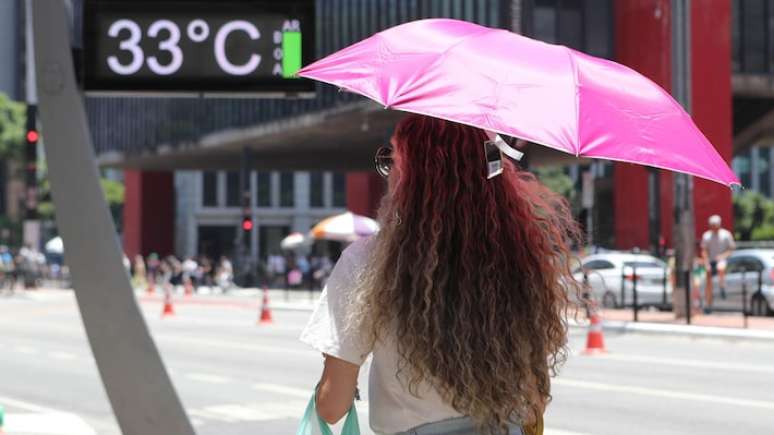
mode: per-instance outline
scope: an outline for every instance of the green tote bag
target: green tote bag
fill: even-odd
[[[318,415],[316,408],[316,388],[314,393],[313,393],[300,424],[296,435],[333,435],[331,430],[327,423]],[[348,412],[340,435],[360,435],[359,422],[354,402]]]

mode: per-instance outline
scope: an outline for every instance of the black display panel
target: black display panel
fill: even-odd
[[[312,62],[314,53],[314,0],[257,1],[253,0],[160,0],[156,1],[86,0],[84,4],[82,73],[84,90],[88,92],[200,93],[244,95],[264,94],[273,95],[312,95],[315,87],[313,81],[294,77],[295,72],[302,66]]]

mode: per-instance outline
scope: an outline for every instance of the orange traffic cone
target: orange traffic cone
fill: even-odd
[[[259,323],[264,324],[269,324],[273,322],[271,311],[269,305],[268,289],[264,286],[263,293],[263,298],[260,315]]]
[[[166,291],[165,294],[163,311],[162,312],[162,318],[168,316],[172,316],[175,314],[174,311],[171,295],[169,291]]]
[[[599,315],[595,310],[591,314],[591,322],[587,336],[586,349],[582,352],[586,355],[591,355],[603,353],[606,353],[603,336],[602,323]]]

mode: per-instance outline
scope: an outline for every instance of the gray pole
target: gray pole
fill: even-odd
[[[122,260],[118,237],[99,183],[99,176],[81,96],[76,86],[68,25],[64,0],[36,0],[31,1],[40,117],[45,136],[46,154],[58,228],[64,240],[66,249],[65,259],[71,270],[75,294],[93,355],[111,405],[123,435],[194,435],[194,430],[186,415],[140,312]]]
[[[673,294],[673,304],[676,317],[685,317],[689,307],[685,306],[687,297],[685,293],[690,287],[688,281],[693,262],[695,238],[693,200],[693,178],[687,174],[674,173],[674,223],[673,234],[675,250],[675,269],[676,285]],[[690,0],[672,0],[672,93],[676,100],[690,113],[691,87],[690,14]]]

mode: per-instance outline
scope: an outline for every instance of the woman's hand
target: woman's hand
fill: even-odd
[[[323,373],[318,387],[316,405],[318,415],[329,424],[334,424],[346,414],[352,405],[356,390],[359,371],[359,366],[324,353],[325,360]]]

